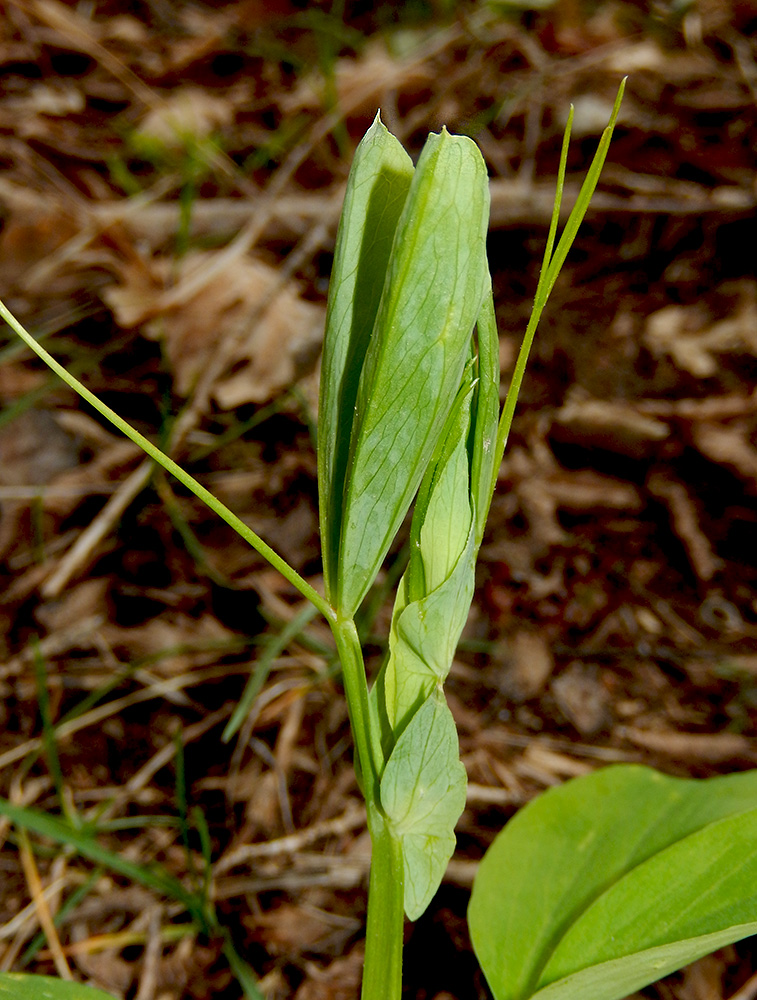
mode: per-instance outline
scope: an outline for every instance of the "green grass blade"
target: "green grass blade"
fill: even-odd
[[[225,931],[224,938],[223,953],[235,977],[241,986],[247,1000],[266,1000],[258,985],[257,979],[254,972],[248,964],[237,952],[228,933]]]
[[[75,829],[63,821],[31,808],[17,805],[0,798],[0,813],[23,829],[51,839],[60,844],[69,845],[93,862],[157,893],[181,903],[194,919],[201,931],[208,934],[221,933],[224,941],[223,951],[248,1000],[265,1000],[258,987],[254,971],[235,951],[227,930],[219,927],[210,904],[196,893],[188,891],[181,882],[167,872],[158,868],[139,865],[104,848],[86,833]],[[70,1000],[89,1000],[89,995],[78,997],[71,993]],[[19,995],[19,1000],[24,1000],[32,994]],[[0,1000],[5,1000],[1,991]],[[33,996],[38,1000],[40,993]],[[205,837],[201,830],[201,840]]]
[[[626,82],[625,77],[619,87],[609,122],[602,135],[596,152],[588,171],[555,252],[549,263],[541,299],[538,303],[538,307],[543,307],[549,296],[588,208],[602,171],[620,109]]]
[[[43,744],[48,767],[60,806],[71,823],[76,823],[75,817],[69,814],[69,804],[65,795],[62,771],[58,754],[55,727],[52,721],[47,686],[47,673],[45,661],[39,647],[39,643],[34,641],[34,662],[37,699],[42,723],[43,735]]]

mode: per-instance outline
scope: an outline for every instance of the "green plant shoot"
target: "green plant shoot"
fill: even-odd
[[[470,349],[471,336],[489,283],[485,244],[490,209],[486,167],[473,141],[443,133],[429,136],[414,173],[407,155],[377,117],[358,148],[349,180],[333,269],[325,341],[319,417],[319,491],[322,514],[321,529],[327,597],[342,618],[352,618],[374,580],[417,491],[440,436],[458,388]]]
[[[416,166],[377,117],[358,147],[351,170],[337,237],[324,344],[318,430],[318,478],[325,595],[320,594],[230,510],[66,372],[0,304],[0,314],[33,351],[110,421],[212,508],[295,586],[329,622],[338,649],[373,848],[368,904],[363,1000],[400,1000],[403,916],[416,919],[425,911],[440,883],[455,845],[454,828],[465,804],[466,784],[455,725],[442,690],[472,601],[476,560],[535,328],[596,187],[622,100],[622,83],[606,130],[559,242],[557,232],[572,113],[564,137],[554,210],[534,306],[502,412],[499,407],[498,337],[486,252],[489,200],[486,166],[474,142],[443,132],[429,137]],[[469,912],[473,942],[496,1000],[615,1000],[713,948],[757,931],[757,871],[753,846],[757,833],[757,782],[753,773],[705,782],[680,782],[643,769],[618,766],[550,791],[510,822],[480,867]],[[370,688],[354,619],[413,503],[409,561],[396,592],[385,661]],[[21,825],[40,826],[40,818],[0,800],[0,812]],[[2,976],[0,995],[25,1000],[28,983]],[[64,984],[50,997],[79,997]],[[62,840],[63,823],[43,824]],[[257,986],[246,981],[247,996],[257,996]],[[227,734],[241,721],[237,712]]]

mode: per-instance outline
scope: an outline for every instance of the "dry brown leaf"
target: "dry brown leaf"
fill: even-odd
[[[520,629],[500,645],[504,660],[498,688],[509,700],[518,703],[534,698],[542,691],[554,668],[554,658],[545,637],[538,633]]]
[[[165,259],[131,262],[123,267],[120,282],[103,294],[121,324],[132,327],[142,322],[147,337],[163,340],[176,379],[175,390],[187,397],[224,338],[236,338],[238,343],[230,355],[230,364],[237,370],[218,381],[213,395],[221,408],[230,409],[249,402],[265,402],[292,384],[307,365],[313,363],[322,339],[325,314],[322,306],[301,299],[293,282],[277,292],[278,271],[259,260],[238,254],[220,273],[197,285],[197,279],[216,257],[213,251],[196,251],[186,255],[175,274],[175,261]]]
[[[430,83],[433,78],[433,67],[397,57],[388,51],[384,39],[380,38],[367,44],[358,58],[342,58],[337,61],[334,76],[338,107],[348,107],[354,112],[358,105],[369,108],[372,113],[383,104],[388,104],[384,99],[387,93],[401,84],[404,89]],[[279,102],[283,112],[289,116],[305,110],[311,111],[323,108],[325,96],[323,75],[319,72],[302,76],[291,94],[282,94]]]
[[[79,459],[77,446],[71,437],[60,427],[51,413],[47,410],[33,409],[21,414],[0,430],[0,486],[46,485],[62,472],[77,467]]]
[[[607,726],[611,721],[610,696],[607,688],[603,685],[596,665],[575,662],[568,665],[551,683],[551,689],[560,710],[583,736],[594,735]]]
[[[723,996],[723,977],[727,966],[720,955],[709,955],[688,966],[683,972],[683,981],[678,988],[678,994],[681,1000],[712,1000]]]
[[[62,211],[52,199],[40,199],[37,192],[28,192],[35,206],[27,210],[22,199],[18,203],[18,209],[7,219],[0,235],[0,259],[2,263],[2,281],[5,296],[15,286],[26,288],[26,278],[30,271],[42,261],[48,258],[79,231],[73,219]],[[69,287],[64,283],[59,281],[53,289],[49,283],[44,290],[45,296],[57,292],[64,295]]]
[[[736,674],[744,674],[757,677],[757,653],[751,653],[741,654],[729,653],[721,658],[719,662],[726,671],[732,671]]]
[[[156,140],[168,149],[183,149],[187,141],[205,138],[231,123],[234,112],[234,104],[227,96],[216,96],[204,88],[187,85],[173,91],[144,116],[137,129],[138,134]]]
[[[111,648],[128,648],[133,659],[155,658],[149,669],[159,677],[172,677],[182,674],[203,663],[211,663],[217,660],[219,647],[226,643],[232,646],[235,636],[212,615],[206,613],[198,619],[174,612],[169,621],[166,617],[154,618],[142,625],[125,628],[109,622],[102,630],[102,635]]]
[[[131,441],[113,437],[111,445],[100,450],[91,461],[81,464],[61,473],[56,477],[54,490],[43,493],[44,510],[63,518],[71,513],[80,503],[83,495],[95,493],[111,493],[113,483],[125,476],[127,471],[142,454],[141,449]]]
[[[271,954],[298,955],[305,951],[321,951],[327,940],[341,923],[336,915],[328,914],[311,906],[282,903],[273,910],[257,916],[255,920],[255,927]]]
[[[96,577],[85,580],[66,590],[60,599],[45,602],[37,608],[35,616],[50,635],[70,627],[72,622],[80,622],[92,616],[97,616],[105,620],[108,614],[107,596],[109,587],[108,578]]]
[[[639,405],[642,411],[662,417],[680,417],[694,421],[720,421],[746,416],[757,412],[757,388],[749,394],[736,393],[711,396],[701,399],[659,400],[652,399],[641,401]]]
[[[26,138],[40,134],[46,127],[46,123],[37,121],[37,116],[64,117],[82,112],[85,107],[85,96],[81,89],[69,81],[57,80],[47,80],[35,84],[19,97],[6,97],[3,103],[3,114],[12,115],[17,129],[16,134]]]
[[[543,488],[558,504],[560,509],[572,511],[601,510],[619,510],[629,512],[638,512],[645,506],[640,491],[631,484],[618,479],[589,470],[567,471],[561,470],[550,475],[543,480]]]
[[[587,774],[594,770],[593,765],[587,762],[549,748],[535,740],[525,749],[520,761],[527,760],[531,763],[540,767],[545,772],[551,772],[553,779],[562,778],[562,779],[575,777]]]
[[[346,956],[335,960],[323,970],[310,962],[307,967],[308,977],[297,990],[294,1000],[353,1000],[358,996],[362,976],[364,957],[362,945],[358,945]]]

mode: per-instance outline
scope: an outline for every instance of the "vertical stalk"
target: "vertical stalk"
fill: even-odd
[[[364,663],[358,633],[353,619],[338,617],[330,622],[341,664],[351,726],[367,805],[378,807],[378,787],[384,764],[379,731],[378,719],[374,719],[371,709]]]
[[[379,785],[384,765],[378,720],[371,708],[362,652],[354,620],[339,618],[331,624],[341,662],[350,719],[367,810],[368,825],[372,843],[362,1000],[400,1000],[402,989],[402,956],[404,921],[404,869],[401,842],[392,830],[381,808],[379,797]]]
[[[403,860],[400,839],[394,835],[381,811],[368,805],[368,822],[372,844],[372,853],[369,888],[365,956],[361,1000],[400,1000],[402,992],[402,957],[404,922],[404,883]]]

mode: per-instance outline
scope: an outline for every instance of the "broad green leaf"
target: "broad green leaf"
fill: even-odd
[[[321,374],[318,429],[318,464],[320,519],[326,594],[332,601],[337,572],[343,492],[358,383],[382,292],[398,219],[406,198],[414,170],[412,161],[396,138],[389,133],[378,115],[357,148],[350,173],[337,236],[329,295]]]
[[[430,135],[421,154],[395,235],[386,281],[358,388],[343,505],[336,607],[341,616],[352,617],[370,586],[407,511],[435,449],[460,384],[472,333],[489,279],[484,245],[488,226],[489,196],[486,168],[477,146],[470,140],[443,132]]]
[[[455,722],[441,692],[438,688],[415,714],[398,740],[385,768],[380,787],[381,805],[402,845],[404,874],[404,908],[409,919],[415,920],[423,913],[438,888],[455,846],[454,827],[465,805],[466,773],[460,760]]]
[[[671,943],[584,969],[539,990],[534,996],[542,1000],[596,1000],[600,998],[623,998],[675,971],[720,948],[757,933],[757,920],[747,924],[731,926],[723,930],[699,937]]]
[[[113,1000],[112,996],[94,988],[74,982],[66,981],[52,977],[5,972],[0,974],[0,1000]]]
[[[610,767],[547,792],[516,815],[492,844],[477,873],[468,916],[473,945],[496,1000],[520,1000],[537,995],[543,1000],[616,1000],[722,945],[757,932],[757,771],[700,781],[672,778],[637,765]]]

